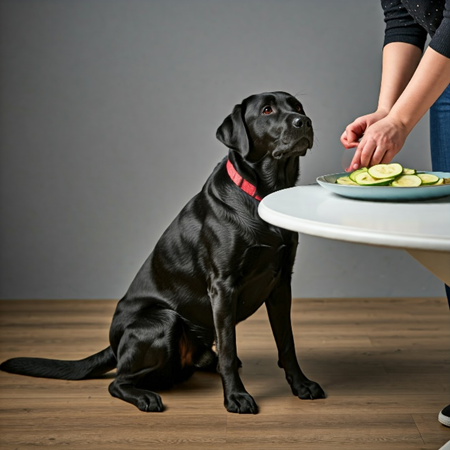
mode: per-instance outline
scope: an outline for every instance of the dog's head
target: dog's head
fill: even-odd
[[[224,121],[217,131],[216,136],[227,147],[237,152],[246,160],[250,162],[256,162],[268,156],[277,160],[283,159],[293,156],[304,156],[313,144],[313,134],[312,121],[305,114],[302,104],[293,96],[284,92],[269,92],[250,96],[234,107],[233,111]]]

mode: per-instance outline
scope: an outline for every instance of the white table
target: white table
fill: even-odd
[[[382,202],[355,200],[342,197],[329,191],[318,185],[296,187],[276,192],[265,197],[259,205],[259,213],[262,219],[274,225],[290,230],[315,236],[349,242],[404,249],[429,270],[448,285],[450,285],[450,197],[416,202]]]

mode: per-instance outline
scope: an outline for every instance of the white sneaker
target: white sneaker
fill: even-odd
[[[439,413],[438,418],[439,422],[445,426],[450,427],[450,405],[448,405]]]

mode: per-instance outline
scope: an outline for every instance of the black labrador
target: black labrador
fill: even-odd
[[[291,278],[298,240],[297,233],[274,227],[260,219],[257,211],[260,199],[275,191],[294,186],[299,176],[299,160],[313,144],[313,129],[300,101],[283,91],[250,96],[237,105],[217,130],[216,138],[229,148],[228,156],[217,165],[199,194],[189,201],[162,236],[135,278],[123,299],[118,303],[110,331],[110,347],[81,361],[65,361],[36,358],[14,358],[0,365],[2,371],[32,376],[73,380],[97,377],[117,367],[116,377],[109,387],[111,395],[133,404],[142,411],[163,411],[161,397],[154,391],[167,388],[188,378],[196,370],[217,370],[222,377],[225,409],[235,413],[258,413],[258,406],[246,390],[239,375],[240,362],[237,356],[235,327],[265,303],[278,350],[279,366],[283,368],[293,394],[303,399],[324,398],[324,392],[318,384],[308,379],[300,369],[296,356],[290,316],[291,302]]]

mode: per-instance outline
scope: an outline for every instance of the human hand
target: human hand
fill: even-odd
[[[350,124],[346,128],[340,138],[342,145],[347,149],[354,148],[359,145],[359,141],[364,134],[366,129],[373,124],[377,122],[387,116],[388,112],[384,110],[378,110],[373,113],[362,116],[356,119]]]
[[[361,167],[368,167],[381,163],[386,164],[392,161],[393,157],[400,151],[407,137],[408,133],[404,125],[399,121],[389,116],[387,116],[367,128],[365,133],[358,145],[350,165],[346,170],[347,172],[355,170]]]

